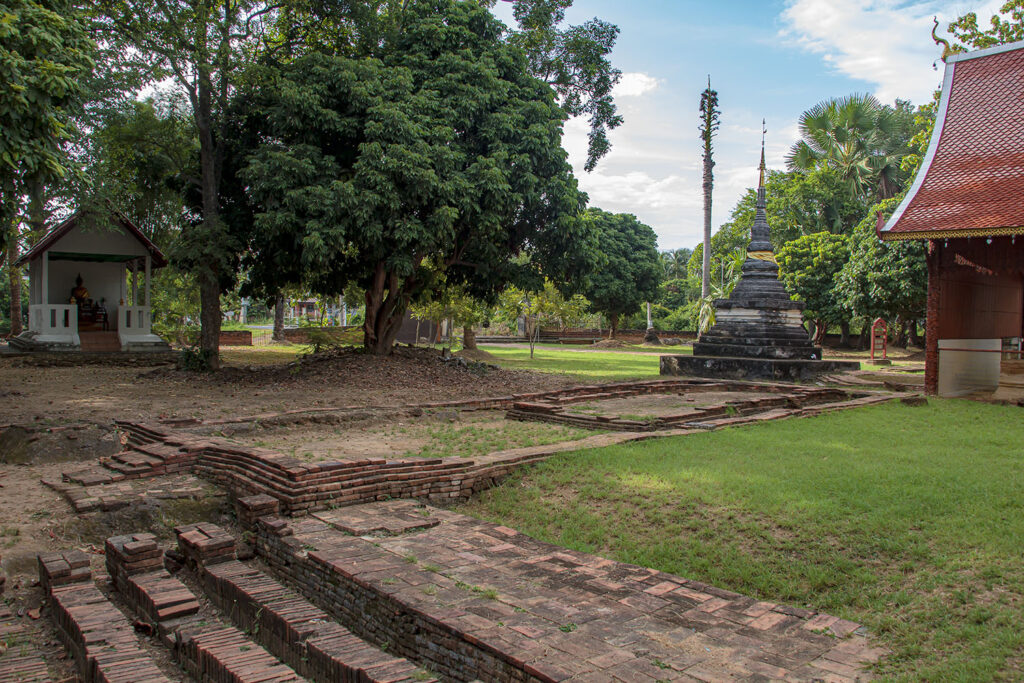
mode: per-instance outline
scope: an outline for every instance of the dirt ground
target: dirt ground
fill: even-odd
[[[101,365],[40,367],[33,358],[0,356],[0,424],[65,424],[69,421],[91,421],[107,424],[113,419],[146,420],[161,418],[220,418],[281,411],[302,407],[317,408],[359,405],[394,405],[500,395],[559,388],[577,383],[563,376],[476,366],[468,369],[442,362],[435,350],[403,350],[389,360],[359,353],[337,353],[322,359],[271,365],[230,365],[216,373],[186,373],[169,366],[154,368]]]
[[[700,407],[718,405],[731,401],[740,401],[766,397],[771,395],[763,392],[699,392],[691,394],[662,394],[644,395],[604,400],[597,403],[570,404],[566,409],[570,412],[592,415],[621,416],[627,415],[645,418],[678,415],[696,411]]]
[[[269,448],[309,461],[336,460],[372,458],[478,456],[501,450],[574,440],[593,435],[593,431],[558,425],[529,424],[504,419],[504,411],[459,412],[454,410],[427,411],[421,416],[386,416],[337,425],[312,423],[288,427],[262,427],[228,436],[229,440],[245,445]]]

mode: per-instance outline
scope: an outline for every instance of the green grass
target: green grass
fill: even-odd
[[[487,492],[461,509],[561,545],[663,570],[770,600],[818,609],[865,624],[877,642],[893,651],[878,670],[886,678],[935,681],[1022,680],[1024,644],[1024,412],[1019,408],[952,400],[932,400],[927,407],[912,408],[895,403],[806,418],[559,455]]]
[[[550,348],[546,347],[535,349],[534,359],[530,359],[529,348],[510,348],[490,345],[481,347],[496,357],[496,363],[509,369],[522,369],[570,375],[589,382],[607,382],[640,378],[651,378],[659,375],[659,354],[627,354],[613,352],[583,352]]]

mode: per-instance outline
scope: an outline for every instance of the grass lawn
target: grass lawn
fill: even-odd
[[[879,643],[893,651],[877,672],[888,678],[937,681],[1024,680],[1024,412],[1019,408],[934,398],[926,408],[889,405],[560,455],[515,476],[462,507],[463,511],[506,524],[546,541],[671,572],[772,601],[818,609],[865,624]]]
[[[481,349],[485,350],[495,356],[499,365],[513,369],[523,369],[572,375],[585,382],[607,382],[640,378],[651,378],[659,375],[659,354],[627,354],[613,352],[583,352],[545,347],[536,349],[532,360],[528,348],[511,348],[493,345],[481,345]]]
[[[260,365],[288,363],[296,360],[300,354],[308,352],[308,344],[275,343],[270,345],[246,347],[242,346],[232,347],[221,347],[220,352],[222,362],[227,365]]]

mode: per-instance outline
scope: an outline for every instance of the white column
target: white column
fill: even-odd
[[[49,277],[48,266],[48,251],[44,251],[41,256],[41,304],[46,305],[49,303],[48,298],[48,281]]]
[[[152,269],[152,256],[147,254],[145,258],[145,289],[144,294],[146,307],[150,307],[150,292],[151,290],[150,285]]]
[[[131,306],[138,306],[138,270],[137,263],[133,262],[132,267],[132,285]]]
[[[127,264],[122,264],[122,275],[120,279],[120,296],[119,307],[127,304]]]

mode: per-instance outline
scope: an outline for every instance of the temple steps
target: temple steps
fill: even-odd
[[[117,331],[80,331],[79,335],[81,352],[98,353],[121,352],[121,344]]]
[[[188,568],[176,577],[164,567],[164,554],[152,535],[144,533],[108,538],[105,547],[108,568],[112,581],[133,614],[151,629],[191,679],[205,683],[262,683],[295,681],[381,683],[435,680],[412,662],[384,652],[354,635],[319,608],[256,568],[235,560],[235,538],[213,524],[201,523],[177,528],[179,554]]]
[[[68,553],[51,553],[39,556],[40,581],[49,596],[52,616],[60,639],[76,664],[77,671],[85,683],[174,683],[172,679],[160,669],[141,643],[131,621],[108,598],[93,581],[87,558],[76,552]]]

